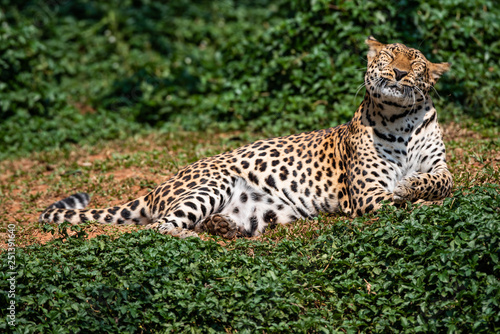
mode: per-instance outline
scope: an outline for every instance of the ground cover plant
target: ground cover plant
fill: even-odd
[[[239,240],[226,247],[197,239],[181,240],[147,231],[125,235],[113,241],[107,236],[100,236],[89,241],[72,237],[65,243],[53,242],[50,247],[31,247],[20,251],[16,257],[21,265],[17,281],[20,297],[18,314],[19,328],[29,332],[105,331],[110,332],[190,331],[211,332],[281,332],[285,331],[352,332],[496,332],[500,325],[500,264],[498,260],[500,228],[498,210],[500,203],[499,186],[472,187],[465,195],[458,191],[453,199],[446,200],[444,207],[417,209],[411,212],[387,209],[368,225],[364,219],[352,221],[341,220],[321,228],[317,239],[308,237],[283,240],[277,243]]]

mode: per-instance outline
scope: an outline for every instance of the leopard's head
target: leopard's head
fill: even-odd
[[[425,100],[429,92],[436,83],[440,76],[450,69],[450,63],[433,63],[427,60],[420,51],[398,43],[392,44],[385,44],[381,43],[371,36],[366,41],[369,47],[367,56],[368,60],[368,66],[365,78],[365,83],[368,93],[375,98],[381,98],[387,101],[391,101],[406,105]]]

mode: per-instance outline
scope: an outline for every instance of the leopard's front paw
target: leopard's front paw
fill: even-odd
[[[403,203],[407,201],[411,201],[413,198],[413,189],[404,180],[400,182],[399,182],[393,192],[393,199],[395,203]]]

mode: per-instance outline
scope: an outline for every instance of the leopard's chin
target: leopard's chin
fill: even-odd
[[[399,102],[407,100],[413,98],[412,92],[412,88],[396,83],[385,82],[380,88],[379,91],[380,94],[385,100],[389,100],[395,102]]]
[[[397,99],[401,99],[405,97],[404,89],[402,87],[385,85],[386,86],[381,89],[381,95],[386,97],[388,98]]]

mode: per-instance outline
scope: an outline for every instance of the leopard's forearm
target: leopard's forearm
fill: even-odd
[[[453,179],[451,174],[447,168],[443,168],[437,172],[431,173],[415,173],[410,177],[406,178],[399,182],[394,191],[394,198],[395,202],[400,202],[409,201],[414,202],[418,200],[431,201],[435,201],[443,199],[450,196],[453,185]]]

